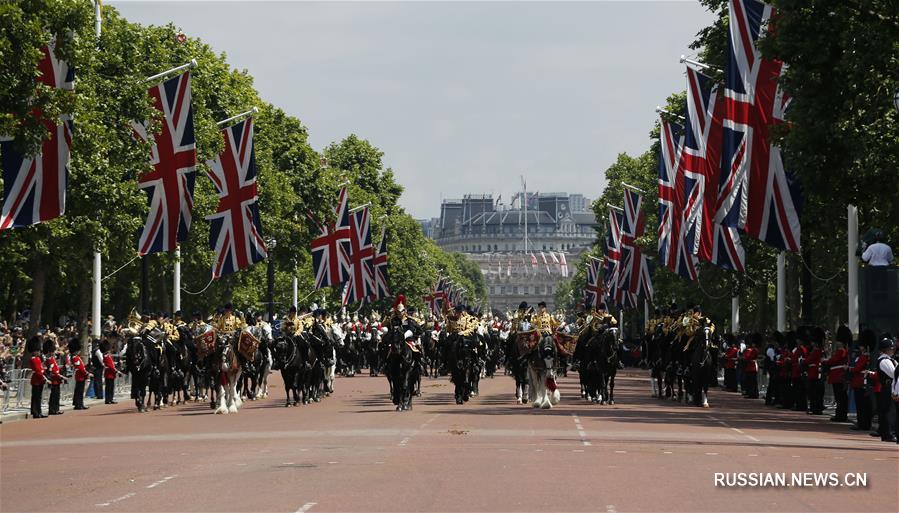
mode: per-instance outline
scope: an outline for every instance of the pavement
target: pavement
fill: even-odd
[[[895,511],[899,493],[899,445],[885,443],[818,416],[774,409],[720,390],[711,391],[711,408],[704,409],[651,398],[649,382],[644,371],[628,370],[618,375],[615,406],[590,405],[579,397],[576,372],[560,380],[562,403],[551,410],[537,410],[514,403],[514,381],[504,376],[482,380],[480,396],[461,406],[453,403],[452,386],[446,378],[423,380],[421,398],[415,398],[412,412],[396,412],[390,403],[385,377],[338,378],[334,395],[315,405],[285,408],[278,374],[269,398],[246,403],[238,414],[214,415],[206,404],[194,403],[138,414],[133,404],[103,405],[85,411],[0,426],[0,511],[173,511],[271,512],[388,511],[609,511],[779,511]],[[716,487],[715,473],[782,473],[791,485],[794,473],[832,473],[839,486]],[[856,474],[865,476],[866,486],[853,486]]]

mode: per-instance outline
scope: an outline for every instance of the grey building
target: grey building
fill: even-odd
[[[470,194],[459,200],[445,200],[441,206],[441,218],[431,228],[431,235],[444,250],[464,253],[480,267],[486,281],[492,307],[503,311],[515,308],[522,301],[534,304],[545,300],[550,308],[554,308],[554,294],[559,283],[566,278],[566,265],[571,271],[585,249],[595,242],[597,225],[594,213],[582,209],[586,199],[581,195],[574,195],[578,210],[572,208],[571,195],[564,193],[528,193],[527,208],[521,208],[521,193],[512,199],[515,208],[497,206],[492,195]]]

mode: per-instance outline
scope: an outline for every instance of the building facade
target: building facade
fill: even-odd
[[[559,283],[567,277],[584,251],[596,240],[597,223],[594,214],[589,211],[589,200],[581,195],[570,195],[566,193],[529,193],[527,201],[522,203],[520,193],[513,197],[513,207],[497,205],[491,195],[469,194],[460,199],[444,200],[441,206],[441,216],[430,227],[431,235],[444,250],[464,253],[481,268],[487,285],[492,308],[504,311],[515,309],[522,300],[532,305],[544,300],[550,308],[554,308],[554,295]],[[572,208],[572,197],[577,206]]]

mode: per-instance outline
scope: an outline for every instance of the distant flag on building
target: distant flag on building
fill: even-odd
[[[541,251],[540,253],[542,261],[546,270],[548,274],[551,274],[550,267],[547,259],[545,253]]]
[[[205,218],[211,222],[209,243],[216,254],[212,268],[212,274],[215,279],[238,271],[267,258],[267,248],[263,239],[258,205],[257,176],[253,136],[253,119],[249,118],[221,131],[224,139],[224,148],[222,153],[207,163],[211,171],[208,175],[215,186],[219,196],[217,212]]]
[[[560,266],[561,272],[563,277],[569,277],[569,270],[567,260],[564,252],[559,254],[560,262]]]
[[[153,169],[139,177],[139,187],[147,193],[149,212],[144,226],[139,232],[138,253],[142,255],[175,250],[178,244],[187,239],[191,223],[197,156],[192,112],[191,73],[187,71],[148,88],[155,109],[163,114],[160,132],[156,135],[150,133],[146,122],[132,122],[135,138],[152,143],[151,162]]]
[[[335,211],[337,215],[335,222],[320,222],[314,219],[319,231],[319,236],[312,241],[311,248],[313,269],[315,276],[315,288],[319,289],[329,286],[338,286],[349,279],[351,269],[350,256],[350,241],[351,233],[348,206],[348,197],[346,187],[342,187],[339,193]]]
[[[718,220],[726,225],[740,228],[749,236],[783,250],[798,251],[800,246],[801,191],[793,175],[785,170],[781,150],[772,140],[771,127],[782,123],[792,98],[780,88],[779,79],[785,67],[782,61],[763,59],[756,43],[771,29],[770,23],[777,17],[772,6],[757,0],[729,0],[729,17],[728,60],[725,73],[723,149],[720,202]]]
[[[41,223],[64,215],[72,133],[72,118],[67,113],[54,120],[46,119],[37,109],[31,113],[40,121],[47,133],[41,142],[40,150],[32,156],[20,154],[11,138],[0,138],[0,152],[2,159],[4,190],[2,209],[0,213],[0,231]],[[74,69],[56,56],[56,39],[42,49],[43,55],[38,65],[40,75],[37,79],[42,85],[62,90],[74,90]]]
[[[538,269],[538,262],[535,254],[531,253],[530,256],[531,262],[531,266],[534,273],[536,274]]]

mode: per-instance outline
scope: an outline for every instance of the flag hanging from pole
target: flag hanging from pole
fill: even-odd
[[[386,226],[382,228],[380,241],[372,261],[374,272],[374,300],[384,299],[390,296],[390,292],[388,278],[388,265],[387,242]]]
[[[351,267],[349,254],[350,250],[350,215],[348,211],[348,196],[346,187],[342,187],[339,192],[338,199],[335,209],[337,215],[336,221],[332,223],[316,221],[320,233],[318,237],[312,241],[311,248],[313,269],[315,274],[315,288],[319,289],[329,286],[336,286],[348,280],[350,275]]]
[[[253,119],[249,118],[222,130],[224,141],[224,150],[216,159],[206,162],[211,170],[209,176],[219,194],[219,202],[216,213],[205,218],[211,222],[209,242],[216,254],[212,270],[213,278],[217,279],[245,268],[267,258],[267,248],[261,234],[261,225],[258,205],[257,176],[253,136]]]
[[[696,266],[698,262],[696,257],[684,242],[685,233],[684,226],[685,190],[684,175],[679,164],[683,143],[683,127],[675,123],[670,123],[662,119],[660,123],[660,145],[658,190],[659,208],[658,249],[659,261],[665,266],[682,277],[693,280],[697,277]]]
[[[800,246],[801,191],[793,175],[785,170],[780,147],[772,143],[771,126],[782,124],[791,99],[779,86],[779,78],[786,67],[782,61],[763,59],[757,43],[770,28],[775,9],[759,0],[729,0],[729,16],[728,59],[725,76],[725,99],[721,193],[718,220],[726,225],[740,228],[749,236],[783,250],[798,251]]]
[[[0,231],[41,223],[62,216],[65,210],[65,202],[72,135],[72,120],[69,114],[61,115],[56,121],[45,118],[36,108],[31,114],[41,122],[48,134],[42,139],[39,152],[31,156],[19,154],[11,138],[0,139],[0,152],[2,159],[4,190],[3,204],[0,213]],[[74,90],[74,69],[57,57],[55,52],[57,44],[55,40],[42,49],[43,55],[38,65],[39,74],[38,82],[49,87],[62,90]]]
[[[196,150],[191,101],[191,74],[187,71],[149,88],[155,109],[163,114],[160,133],[156,135],[150,133],[146,122],[132,122],[135,138],[152,143],[151,158],[152,170],[139,177],[139,187],[147,192],[149,212],[144,227],[139,231],[138,254],[143,255],[159,252],[173,251],[179,243],[187,239],[191,223],[196,166]]]
[[[584,299],[585,307],[590,308],[598,308],[604,303],[605,289],[602,280],[601,260],[590,258],[587,267],[587,276],[586,285],[584,291]]]
[[[343,305],[362,301],[375,293],[372,262],[374,255],[374,249],[372,245],[371,235],[370,214],[367,205],[350,215],[350,246],[349,257],[351,265],[351,270],[347,288],[343,297]]]

